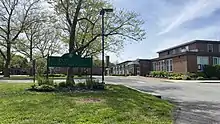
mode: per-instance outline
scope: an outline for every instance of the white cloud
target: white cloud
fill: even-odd
[[[176,12],[172,17],[164,18],[161,19],[161,24],[165,26],[165,29],[158,33],[158,35],[161,35],[169,32],[173,29],[178,27],[182,24],[188,21],[190,21],[199,17],[203,17],[208,16],[216,10],[220,8],[220,0],[193,0],[186,4],[185,5],[185,6],[181,8],[182,7],[178,8],[183,10],[179,13],[178,9]]]
[[[187,42],[194,40],[203,40],[201,39],[210,40],[220,40],[220,35],[219,37],[220,32],[219,25],[220,27],[220,23],[217,24],[212,26],[206,27],[202,29],[193,30],[189,31],[184,31],[186,32],[181,34],[183,35],[178,35],[176,36],[174,35],[170,37],[166,37],[166,39],[165,39],[159,43],[161,44],[153,51],[155,52],[171,47]],[[184,32],[183,30],[182,32]]]

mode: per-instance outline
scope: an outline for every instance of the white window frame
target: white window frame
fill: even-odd
[[[173,60],[171,58],[169,61],[169,72],[173,72]]]
[[[187,46],[185,47],[186,51],[189,51],[189,46]]]
[[[220,65],[220,57],[213,57],[213,65]],[[214,59],[217,59],[217,63],[214,63]]]
[[[207,56],[197,56],[197,65],[209,65],[209,57]],[[208,62],[205,62],[206,61]]]
[[[173,72],[173,60],[171,59],[167,59],[166,62],[166,71],[169,72]]]
[[[213,44],[207,44],[207,51],[209,52],[213,52]],[[211,50],[210,48],[211,45]]]
[[[166,60],[166,71],[169,71],[169,60]]]

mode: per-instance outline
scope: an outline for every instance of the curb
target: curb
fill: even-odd
[[[159,94],[151,92],[146,92],[132,87],[125,85],[124,86],[131,89],[142,93],[149,94],[158,98],[162,99],[162,96]]]

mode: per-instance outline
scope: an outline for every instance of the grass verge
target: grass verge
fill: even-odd
[[[167,102],[147,94],[141,93],[123,86],[107,85],[106,90],[104,91],[77,93],[42,93],[25,91],[24,89],[30,87],[30,84],[14,84],[0,83],[0,119],[2,124],[16,123],[17,124],[55,124],[53,123],[71,124],[75,123],[80,124],[92,124],[96,123],[103,124],[115,124],[113,123],[122,124],[128,124],[132,123],[139,124],[172,124],[172,113],[173,105]]]
[[[11,76],[10,78],[6,78],[4,77],[0,78],[0,80],[31,80],[34,78],[31,76]],[[49,79],[55,79],[59,80],[66,79],[66,75],[65,77],[49,77]],[[82,76],[84,77],[79,77],[75,76],[74,79],[87,79],[91,77],[87,76],[89,77]]]

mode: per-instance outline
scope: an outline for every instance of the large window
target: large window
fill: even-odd
[[[173,63],[172,59],[168,60],[170,61],[169,64],[169,72],[172,72],[173,70]]]
[[[220,51],[220,45],[219,43],[218,47],[219,53]]]
[[[197,64],[204,65],[209,65],[209,57],[203,56],[197,56]]]
[[[213,65],[220,65],[220,57],[213,57]]]
[[[153,62],[153,71],[156,71],[156,62]]]
[[[208,52],[213,52],[213,44],[207,44],[207,48]]]
[[[168,59],[167,61],[166,59],[166,71],[171,72],[173,71],[173,63],[172,59]]]

